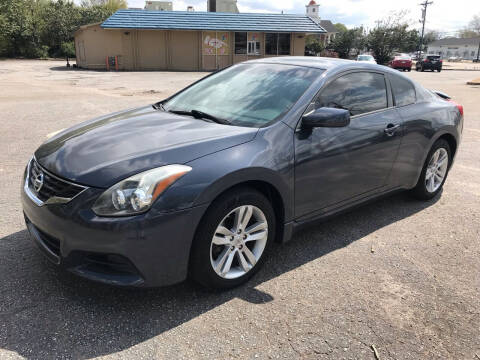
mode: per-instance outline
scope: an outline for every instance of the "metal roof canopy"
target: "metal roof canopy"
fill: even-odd
[[[119,10],[105,21],[101,26],[106,29],[124,29],[191,30],[234,31],[300,33],[325,33],[326,31],[321,26],[308,16],[291,14],[235,13],[195,12],[137,10],[130,9]]]

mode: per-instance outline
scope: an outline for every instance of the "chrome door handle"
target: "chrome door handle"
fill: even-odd
[[[395,133],[400,127],[400,125],[399,124],[395,125],[391,124],[388,124],[386,128],[384,130],[385,134],[387,134],[389,136],[393,136]]]

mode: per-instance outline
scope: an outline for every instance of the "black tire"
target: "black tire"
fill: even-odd
[[[451,165],[452,157],[450,146],[446,140],[438,139],[433,145],[431,149],[428,154],[418,181],[415,187],[411,192],[414,197],[420,200],[429,200],[433,198],[441,191],[446,180],[447,179],[449,170]],[[448,166],[447,171],[443,180],[441,184],[436,191],[432,192],[428,192],[426,185],[426,173],[428,165],[433,155],[439,148],[443,148],[447,151],[448,157]]]
[[[441,71],[441,69],[436,70],[440,73]]]
[[[423,72],[424,72],[424,67],[422,65],[420,71]]]
[[[202,219],[195,236],[192,246],[189,270],[191,279],[209,289],[218,290],[228,289],[241,285],[250,279],[262,266],[269,252],[271,246],[275,238],[276,220],[274,211],[270,202],[263,194],[253,188],[245,187],[238,187],[222,195],[213,202]],[[253,205],[262,211],[265,216],[268,226],[268,235],[266,244],[262,254],[254,266],[250,270],[240,277],[233,279],[227,279],[217,274],[213,268],[211,261],[211,249],[212,239],[218,226],[227,215],[235,209],[243,205]],[[238,261],[238,254],[237,256],[234,261]]]
[[[411,68],[410,68],[406,70],[409,72],[411,72]]]

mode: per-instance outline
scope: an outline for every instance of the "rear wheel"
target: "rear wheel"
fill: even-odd
[[[446,180],[451,162],[451,150],[447,141],[441,139],[434,143],[428,155],[426,160],[416,187],[412,191],[415,197],[421,200],[429,200],[436,196],[441,190]]]
[[[268,199],[258,191],[248,188],[239,188],[222,196],[213,202],[201,222],[196,234],[192,248],[190,268],[191,277],[200,284],[213,289],[228,289],[244,283],[260,269],[275,235],[275,217],[273,209]]]

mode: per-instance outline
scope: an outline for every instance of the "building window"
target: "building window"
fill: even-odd
[[[256,41],[248,41],[248,50],[247,54],[250,55],[260,55],[260,42]]]
[[[291,37],[289,33],[266,33],[265,38],[265,49],[266,55],[290,55],[290,43]]]
[[[245,32],[235,32],[235,54],[243,55],[247,54],[247,33]]]

